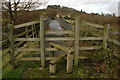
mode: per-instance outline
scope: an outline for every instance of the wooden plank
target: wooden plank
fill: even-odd
[[[90,46],[86,47],[80,47],[79,50],[98,50],[102,47],[100,46]],[[40,51],[40,48],[15,48],[16,51]],[[45,48],[45,51],[58,51],[58,49],[54,48]],[[71,49],[73,52],[74,50],[74,48],[72,47],[68,48]],[[68,47],[63,47],[66,49]]]
[[[13,27],[14,29],[13,24],[9,24],[8,26],[9,30],[9,34],[10,46],[10,53],[11,63],[13,67],[14,70],[15,67],[15,55],[14,57],[15,51],[14,46],[14,42],[13,29]]]
[[[54,58],[50,61],[50,64],[54,64],[58,62],[67,55],[67,53],[63,53],[58,56]]]
[[[45,34],[48,34],[46,35],[51,34],[74,34],[74,31],[70,30],[65,30],[67,31],[45,31]]]
[[[45,38],[45,41],[64,41],[75,40],[74,37],[53,37],[49,38]],[[40,41],[40,38],[15,38],[15,41]],[[79,39],[83,41],[90,40],[103,40],[103,38],[97,37],[82,37]]]
[[[16,48],[16,51],[40,51],[40,48]]]
[[[22,23],[24,24],[15,25],[14,28],[20,28],[28,26],[34,25],[39,23],[39,21],[30,21],[32,22]]]
[[[16,61],[40,61],[41,59],[41,57],[27,57],[23,58],[17,58]],[[47,61],[52,60],[57,57],[45,57],[45,60],[49,60]],[[88,59],[90,57],[80,56],[77,58],[82,59]],[[67,57],[65,57],[63,58],[67,59]]]
[[[104,26],[104,30],[103,41],[103,47],[106,48],[107,48],[108,35],[109,33],[110,24]]]
[[[26,58],[21,58],[15,59],[18,61],[40,61],[41,59],[41,57],[24,57]],[[45,57],[45,60],[50,60],[56,57]]]
[[[40,41],[40,38],[15,38],[15,41]]]
[[[117,45],[120,45],[120,41],[113,39],[109,38],[108,41],[111,42],[112,42]]]
[[[120,32],[114,32],[110,31],[110,34],[117,35],[119,35],[120,33]]]
[[[40,51],[40,48],[17,48],[14,50],[19,51]],[[57,49],[55,48],[45,48],[45,51],[57,51]]]
[[[15,47],[19,47],[20,45],[24,43],[25,42],[17,42],[19,43],[15,44]]]
[[[103,40],[103,38],[101,37],[80,37],[80,40],[84,40],[82,41],[89,40]]]
[[[74,40],[74,37],[52,37],[54,38],[50,37],[52,38],[45,38],[45,41],[65,41]]]
[[[63,41],[74,40],[74,38],[72,37],[56,37],[58,38],[54,37],[52,38],[45,38],[45,41]],[[40,41],[40,38],[15,38],[15,41]]]
[[[94,27],[101,29],[104,29],[104,26],[103,25],[99,25],[94,23],[90,23],[88,22],[82,21],[83,24],[86,24],[91,26]]]
[[[54,43],[51,43],[49,44],[50,46],[62,51],[69,53],[73,52],[72,51],[70,48],[64,47]]]
[[[79,18],[80,17],[76,16],[76,21],[75,25],[76,23],[75,28],[75,46],[74,50],[75,48],[74,57],[74,65],[77,66],[78,66],[78,60],[79,48],[79,41],[80,31]]]
[[[80,47],[79,50],[98,50],[102,47],[100,46],[90,46],[86,47]]]
[[[44,18],[42,14],[40,17],[40,49],[41,53],[40,51],[41,55],[41,67],[44,68],[45,66],[45,50],[44,45],[45,47],[44,42]]]

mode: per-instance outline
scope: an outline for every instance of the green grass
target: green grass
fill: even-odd
[[[21,78],[21,76],[22,72],[26,69],[24,67],[20,67],[14,70],[12,70],[7,73],[2,77],[4,78]]]
[[[49,70],[46,68],[44,69],[34,68],[28,73],[28,77],[31,78],[50,78]]]

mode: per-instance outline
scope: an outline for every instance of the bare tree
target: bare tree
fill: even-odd
[[[3,2],[2,7],[4,12],[5,11],[9,13],[10,18],[10,22],[15,24],[16,22],[16,20],[18,16],[18,12],[21,11],[28,11],[33,10],[41,6],[42,5],[47,3],[48,2],[41,0],[43,1],[39,0],[3,0],[2,4]]]

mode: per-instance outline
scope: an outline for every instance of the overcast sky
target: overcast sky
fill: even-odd
[[[40,7],[42,10],[42,8],[46,8],[48,4],[49,5],[58,5],[65,6],[73,8],[77,10],[81,10],[81,9],[86,12],[89,13],[103,13],[101,12],[108,13],[115,13],[118,17],[118,4],[119,0],[46,0],[48,3],[47,4]]]

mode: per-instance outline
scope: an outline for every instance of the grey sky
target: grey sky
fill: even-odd
[[[45,5],[40,7],[42,10],[42,8],[46,8],[48,4],[49,5],[59,5],[64,6],[71,7],[77,10],[81,10],[81,8],[84,12],[85,11],[89,13],[93,13],[91,12],[96,13],[102,13],[100,12],[109,13],[115,13],[118,17],[118,4],[119,0],[45,0],[49,2]]]
[[[118,15],[118,3],[120,0],[41,0],[39,1],[44,1],[49,2],[45,5],[40,6],[40,9],[46,8],[48,4],[49,5],[58,5],[65,6],[73,8],[77,10],[81,10],[82,8],[82,10],[87,12],[88,13],[103,13],[101,12],[107,13],[111,13],[111,14],[115,13],[117,17]],[[26,2],[29,0],[22,0],[20,1]],[[15,0],[10,0],[13,1]]]

